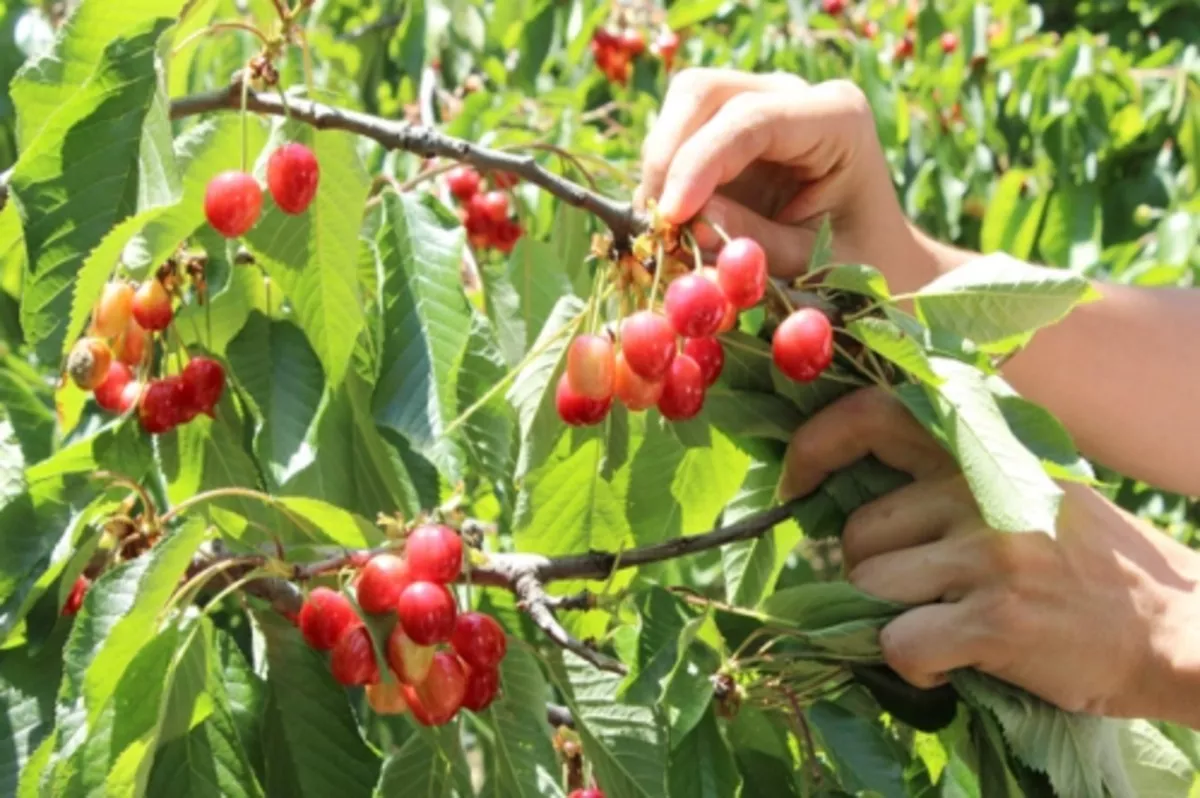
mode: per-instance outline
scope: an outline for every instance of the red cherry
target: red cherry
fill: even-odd
[[[709,387],[716,382],[723,368],[725,358],[722,344],[715,337],[688,339],[684,345],[683,352],[694,360],[700,368],[704,378],[704,384]]]
[[[115,338],[125,330],[131,317],[134,290],[131,284],[123,282],[109,282],[105,287],[93,313],[92,324],[96,335],[107,338]]]
[[[299,615],[299,628],[307,643],[315,649],[324,651],[331,650],[341,636],[348,628],[361,622],[349,599],[343,594],[326,587],[317,587],[312,590],[302,606]]]
[[[94,337],[84,337],[75,343],[68,356],[66,370],[73,382],[82,390],[92,391],[99,387],[107,378],[113,358],[110,348],[104,340]]]
[[[825,13],[831,16],[837,16],[843,13],[846,7],[846,0],[823,0],[823,9]]]
[[[123,333],[115,342],[114,353],[118,360],[130,366],[136,367],[141,364],[145,356],[146,347],[149,335],[145,329],[135,320],[131,317]]]
[[[230,170],[221,173],[212,178],[207,185],[204,202],[205,215],[209,224],[225,238],[234,238],[243,235],[253,227],[260,215],[262,203],[262,192],[258,184],[250,174],[236,170]]]
[[[877,21],[871,20],[866,20],[862,26],[862,33],[865,38],[870,39],[874,39],[878,34],[879,29]]]
[[[123,414],[127,413],[139,404],[141,396],[145,387],[141,382],[131,381],[125,386],[120,395],[120,402],[117,408],[117,412]]]
[[[334,679],[345,686],[359,686],[377,683],[381,679],[371,636],[365,626],[361,624],[347,629],[338,640],[333,649],[330,660],[330,666]]]
[[[453,718],[460,708],[467,689],[467,678],[465,670],[456,656],[446,652],[439,652],[435,656],[427,678],[418,686],[404,685],[402,689],[415,719],[424,726],[436,726],[445,724]]]
[[[959,38],[953,31],[945,31],[940,38],[940,43],[943,53],[947,55],[953,54],[957,50],[959,43]]]
[[[473,668],[492,668],[498,665],[504,658],[507,646],[507,640],[503,629],[493,617],[479,612],[468,612],[458,616],[450,644],[461,659]]]
[[[606,335],[584,334],[575,338],[568,349],[566,372],[571,387],[574,392],[590,399],[603,400],[611,396],[614,388],[614,355],[612,341]]]
[[[605,798],[605,793],[597,787],[593,786],[588,788],[574,790],[569,794],[568,798]]]
[[[736,307],[726,299],[725,314],[716,332],[719,334],[731,331],[737,326],[739,313]]]
[[[375,556],[362,568],[356,586],[356,596],[359,605],[366,613],[379,614],[394,611],[401,593],[412,581],[407,564],[404,559],[392,554],[383,553]]]
[[[446,183],[451,193],[461,202],[465,202],[478,193],[481,182],[481,175],[470,166],[460,165],[451,169],[446,175]]]
[[[645,379],[632,370],[625,359],[625,352],[617,353],[615,361],[615,375],[614,386],[615,394],[629,410],[634,411],[644,410],[657,404],[662,395],[663,385],[662,381],[653,381]]]
[[[291,214],[303,213],[311,203],[317,191],[320,171],[318,161],[314,153],[305,145],[293,142],[281,146],[270,155],[267,165],[267,182],[269,190],[278,207],[286,213]]]
[[[703,372],[694,359],[686,354],[680,354],[674,359],[664,379],[662,396],[658,404],[659,412],[669,420],[687,420],[697,415],[703,407],[705,396],[705,385]]]
[[[139,421],[146,432],[153,435],[167,432],[183,421],[189,403],[181,380],[177,377],[169,377],[164,379],[150,382],[141,393],[138,409]]]
[[[912,56],[914,51],[914,40],[910,34],[906,34],[906,36],[895,45],[893,52],[893,59],[898,61],[906,59]]]
[[[591,399],[575,392],[570,385],[568,376],[565,372],[560,378],[556,391],[556,409],[561,419],[567,424],[573,426],[588,426],[600,423],[605,417],[611,407],[612,399],[611,395],[604,400]]]
[[[197,412],[201,412],[213,417],[213,411],[223,391],[225,384],[225,372],[220,363],[210,358],[197,357],[190,360],[180,376],[188,388],[191,408]]]
[[[635,373],[648,380],[657,381],[662,379],[676,354],[676,333],[665,317],[648,310],[633,313],[623,321],[621,327],[621,345],[628,365]]]
[[[664,30],[657,36],[655,44],[655,49],[667,68],[670,69],[675,55],[680,45],[680,37],[675,31],[669,30]]]
[[[521,225],[514,220],[508,220],[496,226],[493,235],[493,243],[496,248],[505,254],[511,253],[517,242],[520,238],[523,232]]]
[[[642,54],[645,50],[646,45],[645,38],[641,31],[632,28],[624,30],[620,37],[620,47],[631,57],[636,57]]]
[[[498,694],[500,685],[500,678],[498,669],[494,667],[488,668],[483,668],[468,666],[466,689],[461,702],[461,706],[474,712],[482,712],[494,701]]]
[[[804,382],[815,380],[833,361],[833,336],[831,323],[823,313],[814,308],[800,308],[784,319],[775,332],[772,343],[773,360],[780,371],[793,380]]]
[[[403,714],[408,708],[400,681],[393,674],[392,679],[387,681],[381,680],[374,684],[366,685],[365,692],[368,703],[374,712],[381,715]]]
[[[419,646],[406,634],[402,623],[396,623],[388,637],[386,654],[390,666],[403,682],[410,684],[418,684],[424,681],[430,669],[436,649],[431,646]]]
[[[513,188],[519,183],[519,176],[513,173],[505,171],[497,171],[490,174],[491,182],[494,188],[504,190]]]
[[[488,219],[495,223],[500,223],[508,220],[509,206],[508,196],[502,191],[494,190],[480,196],[479,206]]]
[[[126,364],[114,360],[110,365],[106,377],[94,390],[94,397],[98,405],[103,409],[110,412],[120,412],[122,405],[122,395],[125,389],[133,380],[134,376],[132,371]]]
[[[458,578],[462,567],[463,547],[461,538],[455,530],[447,526],[439,524],[425,524],[414,529],[407,537],[405,543],[405,555],[411,577],[414,581],[426,581],[446,584]]]
[[[91,581],[85,576],[81,574],[74,582],[61,609],[61,615],[66,616],[72,616],[78,613],[81,607],[87,592],[91,585]]]
[[[732,240],[724,246],[718,256],[716,265],[718,280],[721,290],[734,306],[741,310],[751,308],[760,301],[765,293],[768,277],[766,254],[760,245],[751,238],[741,237]]]
[[[173,317],[173,312],[170,295],[159,279],[154,278],[143,282],[138,288],[133,296],[131,308],[134,320],[143,328],[150,331],[160,331],[166,329]]]
[[[454,630],[456,615],[456,608],[453,596],[444,585],[418,580],[409,585],[401,594],[397,602],[397,613],[406,634],[418,645],[426,646],[448,641]]]
[[[686,337],[704,337],[715,333],[725,317],[725,296],[717,285],[700,274],[688,273],[671,282],[664,297],[664,312],[673,329],[680,335]]]

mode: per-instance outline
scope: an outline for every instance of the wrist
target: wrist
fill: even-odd
[[[894,293],[912,293],[918,291],[929,282],[975,258],[977,254],[943,243],[931,237],[914,224],[906,220],[905,243],[905,255],[889,274],[889,282]]]
[[[1176,572],[1177,578],[1164,598],[1156,627],[1151,638],[1151,655],[1153,663],[1147,670],[1144,688],[1148,695],[1148,713],[1156,719],[1174,722],[1200,730],[1200,554],[1184,549],[1188,554],[1173,558],[1180,566]]]

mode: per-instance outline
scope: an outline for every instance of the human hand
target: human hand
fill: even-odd
[[[830,474],[869,454],[913,476],[913,482],[860,508],[850,516],[843,532],[843,555],[850,582],[869,594],[915,606],[884,627],[880,640],[887,664],[918,688],[936,686],[950,670],[971,666],[1023,688],[1066,710],[1122,717],[1147,717],[1200,726],[1200,556],[1119,509],[1094,490],[1077,484],[1066,485],[1056,538],[1040,532],[1005,535],[987,527],[953,458],[919,425],[899,402],[877,388],[852,393],[822,410],[794,433],[779,490],[784,499],[810,494]]]
[[[812,86],[794,75],[746,73],[722,69],[688,69],[673,79],[659,116],[644,142],[642,182],[637,199],[658,198],[660,211],[669,222],[681,224],[700,214],[733,236],[748,235],[764,245],[772,273],[788,279],[804,273],[820,223],[828,213],[833,221],[835,256],[838,261],[867,263],[882,268],[896,292],[914,291],[935,276],[952,251],[927,239],[906,220],[896,197],[870,108],[862,92],[849,81],[832,81]],[[720,238],[704,225],[696,225],[699,244],[706,249],[719,249]]]

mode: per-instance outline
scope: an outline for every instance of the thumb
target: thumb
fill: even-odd
[[[698,243],[704,250],[717,251],[722,247],[722,239],[712,225],[718,226],[730,237],[749,237],[758,242],[766,253],[769,271],[776,277],[790,279],[805,273],[816,235],[804,228],[776,222],[760,215],[741,204],[726,197],[715,195],[704,206],[692,227]]]

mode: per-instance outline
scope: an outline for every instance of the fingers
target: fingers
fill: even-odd
[[[933,542],[886,552],[862,561],[851,570],[848,580],[864,592],[877,597],[905,604],[921,604],[943,600],[955,600],[988,579],[987,564],[973,536],[953,536],[939,539]]]
[[[880,643],[885,661],[904,679],[917,687],[930,688],[945,682],[947,673],[958,668],[973,666],[982,661],[988,651],[989,641],[972,619],[973,608],[968,601],[949,604],[933,604],[908,611],[891,621],[881,632]]]
[[[701,212],[704,221],[693,224],[692,229],[700,246],[706,250],[716,251],[720,249],[723,240],[714,228],[703,222],[710,222],[718,226],[731,237],[749,236],[763,246],[771,273],[783,277],[793,277],[804,272],[816,236],[811,231],[800,227],[782,224],[769,220],[733,200],[715,195],[704,207]]]
[[[977,516],[977,507],[964,480],[957,476],[913,482],[861,507],[849,516],[842,533],[843,562],[848,571],[863,562],[884,553],[932,542],[943,538],[957,520]]]
[[[726,69],[697,69],[683,70],[672,80],[660,112],[643,145],[642,157],[643,163],[642,184],[637,191],[639,200],[660,195],[666,174],[678,148],[715,114],[727,101],[740,93],[791,90],[806,84],[799,77],[783,74],[755,74]]]
[[[848,394],[825,407],[797,429],[788,448],[778,492],[782,500],[809,495],[833,472],[850,465],[868,455],[873,455],[884,463],[921,479],[951,474],[957,470],[952,458],[912,416],[900,402],[877,387]]]

